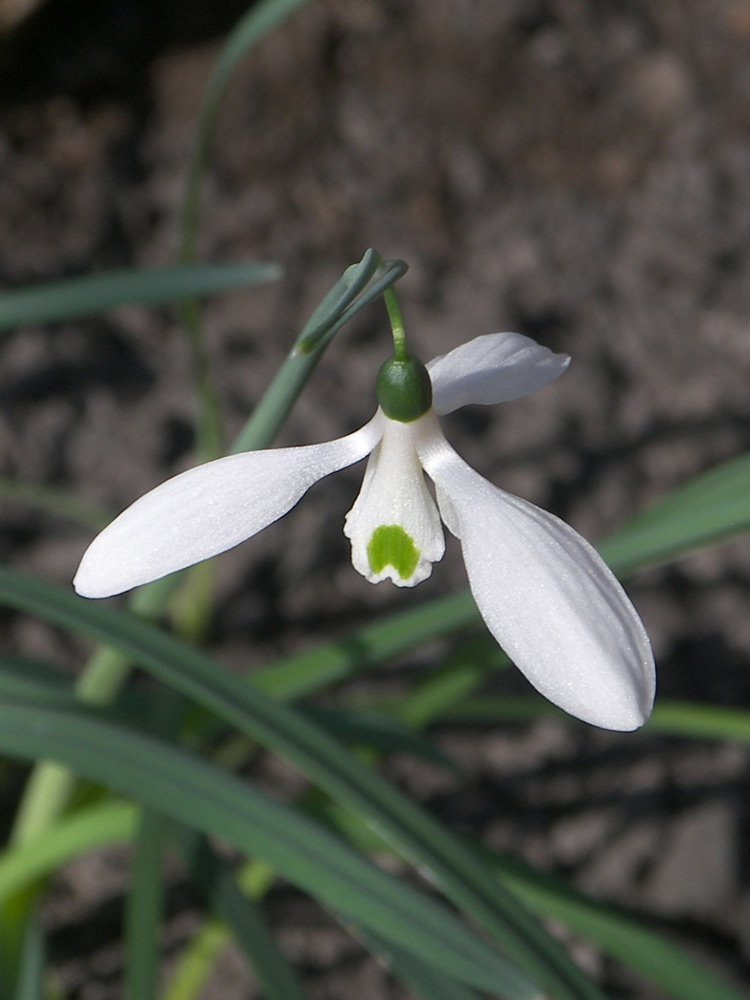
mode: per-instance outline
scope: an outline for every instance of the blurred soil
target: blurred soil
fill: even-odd
[[[491,412],[463,411],[445,423],[463,456],[491,480],[558,513],[595,540],[691,477],[750,445],[750,4],[747,0],[501,0],[315,0],[245,62],[227,99],[203,208],[200,251],[205,260],[270,259],[282,263],[286,277],[275,287],[228,295],[206,305],[205,318],[230,434],[239,429],[310,311],[343,270],[370,246],[411,264],[400,294],[412,342],[428,358],[480,333],[514,328],[574,357],[569,374],[539,395]],[[240,2],[184,5],[172,0],[86,0],[76,5],[50,0],[0,47],[0,280],[4,288],[124,265],[165,265],[173,261],[184,172],[202,89]],[[740,746],[690,743],[648,732],[620,737],[546,720],[530,727],[442,728],[435,739],[461,766],[460,776],[404,758],[390,764],[392,777],[450,824],[643,917],[739,985],[750,971],[748,752]],[[175,310],[129,308],[90,321],[10,333],[0,343],[0,451],[3,474],[70,489],[115,511],[193,459],[188,355]],[[210,643],[221,660],[243,671],[283,652],[466,584],[455,543],[429,581],[412,592],[370,586],[353,573],[341,527],[362,473],[356,469],[320,484],[284,522],[217,561],[221,602]],[[660,697],[748,707],[750,696],[750,542],[743,540],[633,579],[628,587],[648,626],[660,664]],[[58,882],[47,910],[53,960],[71,1000],[119,999],[121,906],[128,859],[113,852],[75,864]],[[282,444],[313,442],[352,430],[373,411],[372,375],[389,350],[384,310],[373,307],[339,337],[282,434]],[[267,905],[283,942],[320,996],[376,998],[398,995],[385,973],[317,909],[291,891],[277,891]],[[65,585],[91,532],[7,501],[2,508],[1,556],[12,565]],[[78,668],[84,651],[73,641],[20,618],[2,617],[10,648]],[[570,945],[616,999],[656,1000],[658,993],[574,941]],[[164,954],[175,955],[198,922],[199,906],[175,871]],[[241,959],[228,953],[205,995],[213,1000],[244,1000],[257,994]],[[369,690],[382,694],[426,676],[434,650],[368,678]],[[286,786],[287,770],[269,760],[262,780]],[[525,691],[523,679],[506,672],[492,690]]]

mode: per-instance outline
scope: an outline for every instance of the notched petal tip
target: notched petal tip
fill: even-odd
[[[442,539],[437,547],[431,549],[427,557],[418,547],[416,542],[399,524],[378,525],[365,545],[365,539],[355,534],[352,538],[352,564],[371,583],[375,584],[388,580],[398,587],[411,588],[429,578],[432,572],[432,563],[442,557],[444,546]]]

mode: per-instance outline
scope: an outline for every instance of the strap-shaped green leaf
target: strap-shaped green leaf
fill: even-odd
[[[164,911],[165,889],[162,867],[168,824],[162,813],[152,809],[144,809],[141,814],[135,845],[131,881],[127,901],[125,920],[126,944],[125,992],[126,1000],[156,1000],[157,984],[160,960],[159,931]]]
[[[540,995],[530,982],[447,910],[408,884],[378,869],[326,830],[289,807],[265,797],[243,781],[178,748],[146,736],[83,709],[61,709],[19,700],[0,703],[0,752],[30,760],[45,757],[56,759],[87,779],[107,785],[200,832],[220,836],[248,855],[264,859],[278,872],[348,918],[411,951],[427,962],[474,986],[516,1000],[529,1000]]]
[[[231,930],[238,945],[249,959],[262,988],[263,995],[270,1000],[310,1000],[296,973],[284,957],[257,904],[242,891],[233,873],[215,851],[206,837],[199,835],[183,826],[176,830],[179,845],[186,862],[190,878],[206,899],[210,910]]]
[[[516,859],[490,851],[475,843],[468,846],[483,858],[497,878],[536,912],[565,926],[578,936],[593,943],[605,955],[614,959],[656,985],[676,1000],[746,1000],[745,996],[714,973],[709,965],[697,961],[692,955],[646,923],[613,906],[593,900],[573,889],[558,877],[538,871]],[[362,851],[372,852],[387,850],[387,846],[375,831],[365,826],[358,817],[330,805],[315,811]]]
[[[589,899],[566,886],[560,880],[533,871],[524,865],[486,852],[485,856],[500,878],[535,910],[560,921],[572,931],[597,945],[604,953],[622,962],[678,1000],[744,1000],[743,995],[713,973],[709,967],[700,963],[684,950],[624,912]]]
[[[10,847],[0,854],[0,907],[14,894],[50,874],[63,864],[91,850],[131,840],[136,833],[140,811],[136,806],[120,801],[108,801],[83,809],[64,819],[25,844]]]
[[[717,543],[750,529],[750,455],[742,455],[705,472],[657,503],[644,513],[631,521],[599,546],[600,553],[619,574],[628,574],[637,569],[670,561],[703,547]]]
[[[423,1000],[479,1000],[477,993],[454,978],[440,973],[432,966],[425,963],[407,951],[384,941],[371,933],[363,935],[371,950],[386,957],[389,971]]]
[[[675,701],[662,701],[657,703],[645,729],[652,733],[660,733],[686,738],[724,741],[750,744],[750,711],[713,705]],[[544,717],[555,717],[575,725],[579,724],[554,706],[535,697],[484,695],[480,697],[470,698],[446,708],[440,716],[451,720],[493,725],[535,721]]]
[[[199,264],[149,269],[129,269],[41,284],[0,295],[0,330],[19,326],[63,321],[90,316],[115,307],[130,304],[153,305],[214,295],[238,288],[278,280],[281,273],[276,264],[249,261],[223,264]]]
[[[16,987],[13,1000],[39,1000],[43,996],[44,980],[46,961],[46,944],[43,930],[33,918],[27,925],[21,955],[19,977]]]

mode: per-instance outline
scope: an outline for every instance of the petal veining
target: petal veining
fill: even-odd
[[[118,594],[221,553],[246,540],[288,512],[315,482],[366,457],[381,437],[385,417],[378,413],[370,422],[349,436],[315,445],[241,453],[201,465],[171,479],[134,502],[94,539],[83,557],[74,584],[78,593],[88,597],[104,597]]]
[[[427,365],[433,388],[433,407],[438,414],[445,414],[467,404],[493,404],[516,400],[536,392],[561,376],[570,364],[570,357],[563,354],[556,354],[527,337],[516,333],[497,333],[478,337],[431,361]]]
[[[428,418],[424,417],[409,424],[387,419],[382,439],[370,456],[362,487],[354,505],[346,517],[344,531],[352,543],[352,561],[355,568],[374,584],[389,578],[398,586],[413,586],[430,576],[433,562],[441,560],[445,546],[439,513],[425,482],[421,466],[414,445],[414,428]]]
[[[460,538],[472,593],[487,627],[528,679],[546,698],[578,718],[606,729],[629,731],[642,726],[651,712],[655,690],[655,670],[652,651],[644,628],[624,590],[593,547],[564,522],[533,505],[496,488],[467,465],[444,440],[437,443],[434,438],[418,448],[425,468],[436,484],[439,504],[453,533]]]

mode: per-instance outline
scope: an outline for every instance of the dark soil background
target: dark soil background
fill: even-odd
[[[696,473],[746,449],[750,440],[750,8],[749,0],[499,0],[315,0],[246,61],[226,102],[202,218],[200,256],[214,261],[254,257],[281,262],[286,276],[276,287],[224,296],[206,306],[206,323],[230,434],[241,426],[312,308],[345,268],[369,246],[411,264],[400,290],[410,338],[426,359],[478,334],[514,328],[574,357],[570,373],[539,395],[492,411],[461,412],[446,422],[448,434],[469,461],[495,482],[561,514],[591,540],[603,536]],[[183,5],[173,0],[50,0],[0,44],[0,280],[5,288],[118,266],[166,265],[173,260],[184,172],[200,98],[223,36],[245,7],[237,1]],[[392,777],[453,826],[638,914],[739,985],[750,971],[748,752],[739,746],[689,743],[644,732],[620,737],[549,720],[532,726],[489,729],[443,728],[435,738],[462,766],[461,778],[404,758],[390,764]],[[0,342],[0,450],[3,472],[36,483],[66,487],[115,511],[193,458],[189,361],[175,310],[130,308],[89,321],[11,333]],[[283,522],[218,561],[221,600],[210,644],[223,661],[243,671],[285,651],[466,584],[456,544],[416,592],[369,586],[352,571],[341,527],[362,473],[355,469],[323,483]],[[660,663],[660,696],[742,707],[750,701],[750,546],[743,540],[632,580],[628,587],[648,626]],[[120,998],[121,893],[128,874],[126,857],[112,852],[72,867],[58,882],[47,911],[52,959],[71,1000]],[[283,433],[282,443],[305,443],[344,433],[371,415],[374,371],[389,352],[383,308],[373,307],[339,336]],[[284,943],[319,996],[377,998],[399,995],[383,971],[311,904],[287,890],[272,894],[267,907]],[[2,506],[2,555],[11,565],[61,583],[69,581],[91,533],[7,501]],[[9,647],[80,668],[83,649],[25,619],[3,617]],[[661,995],[574,941],[574,951],[614,998],[652,1000]],[[199,921],[199,906],[176,871],[164,944],[167,958],[177,953]],[[204,995],[212,1000],[244,1000],[258,994],[240,958],[229,953]],[[433,658],[426,652],[369,680],[384,691],[426,675]],[[495,691],[525,691],[522,678],[499,677]],[[265,779],[287,782],[285,770],[269,761]]]

